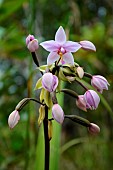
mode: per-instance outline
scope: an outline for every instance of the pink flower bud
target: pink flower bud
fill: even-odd
[[[27,47],[28,45],[31,41],[35,39],[34,36],[29,34],[26,39],[26,43]]]
[[[96,48],[92,42],[85,40],[84,41],[80,41],[79,44],[81,45],[83,49],[88,50],[96,51]]]
[[[78,76],[82,79],[84,75],[84,71],[82,67],[78,66],[77,68],[77,72]]]
[[[57,76],[56,76],[51,73],[45,73],[42,77],[42,84],[43,88],[44,88],[50,92],[51,92],[55,91],[58,85],[58,80]]]
[[[93,123],[92,122],[88,128],[89,132],[94,135],[97,135],[100,131],[100,127],[97,125]]]
[[[87,111],[86,106],[86,102],[84,98],[84,95],[79,95],[76,101],[76,104],[78,108],[84,111]]]
[[[95,75],[96,76],[92,76],[91,83],[91,84],[98,92],[102,93],[103,91],[103,89],[108,90],[108,85],[110,85],[108,82],[103,76]]]
[[[62,124],[64,120],[64,113],[60,105],[58,104],[54,104],[52,108],[52,115],[55,120],[59,123]]]
[[[39,47],[37,38],[36,40],[33,35],[28,35],[27,39],[26,37],[26,42],[27,48],[28,48],[30,52],[35,52]]]
[[[17,126],[16,125],[20,119],[20,116],[18,111],[16,110],[15,110],[9,115],[8,122],[9,126],[11,129],[15,127],[13,126]]]
[[[84,93],[84,98],[86,102],[86,107],[87,109],[91,109],[92,110],[97,109],[98,105],[100,101],[100,99],[97,93],[93,90],[87,90],[85,94]]]

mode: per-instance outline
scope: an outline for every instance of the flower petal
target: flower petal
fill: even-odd
[[[77,107],[84,111],[87,111],[86,106],[86,102],[84,98],[84,95],[79,95],[76,101],[76,103]]]
[[[59,59],[59,55],[55,52],[51,52],[48,56],[47,61],[47,65],[51,65],[52,64]]]
[[[81,41],[79,42],[83,49],[87,50],[91,50],[96,51],[96,47],[95,46],[92,42],[85,40],[83,41]]]
[[[27,47],[28,48],[30,52],[34,52],[39,48],[38,41],[39,40],[35,39],[31,41],[30,41]]]
[[[66,63],[64,64],[69,64],[74,65],[74,60],[73,55],[69,52],[65,53],[63,56],[63,61]]]
[[[44,88],[50,92],[52,92],[53,78],[53,77],[52,73],[45,73],[42,77],[42,84],[43,88]]]
[[[84,94],[84,98],[85,98],[87,104],[87,108],[91,109],[92,110],[97,108],[99,104],[100,100],[100,99],[97,93],[93,90],[89,90],[85,92],[87,93]]]
[[[75,52],[81,48],[82,47],[79,43],[71,41],[67,41],[63,46],[67,52]]]
[[[66,41],[66,35],[64,30],[62,26],[60,26],[55,35],[55,41],[61,45],[63,45]]]
[[[27,47],[30,42],[31,41],[35,39],[34,36],[29,34],[26,39],[26,43]]]
[[[97,89],[97,92],[98,90],[101,94],[105,88],[106,91],[107,89],[108,91],[108,86],[110,85],[106,79],[105,78],[105,77],[98,75],[94,75],[93,77],[92,75],[91,84],[91,85]]]
[[[56,42],[53,40],[49,40],[51,41],[46,41],[39,44],[43,47],[43,48],[50,52],[54,51],[58,51],[60,47],[60,45]]]

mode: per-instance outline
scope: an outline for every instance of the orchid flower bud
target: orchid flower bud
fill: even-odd
[[[108,90],[108,86],[110,85],[106,79],[102,76],[98,75],[94,75],[96,76],[92,76],[91,83],[91,84],[98,92],[102,93],[103,91],[103,89]]]
[[[96,51],[96,47],[95,46],[92,42],[85,40],[84,41],[80,41],[79,43],[82,47],[83,49],[88,50]]]
[[[20,116],[18,110],[14,110],[9,116],[8,121],[9,126],[11,129],[15,127],[13,126],[17,126],[16,125],[20,119]]]
[[[55,119],[58,123],[62,124],[64,120],[64,113],[60,105],[58,104],[54,104],[52,108],[52,113],[53,119]]]
[[[33,35],[28,35],[27,39],[26,37],[26,42],[27,48],[28,48],[30,52],[35,52],[39,47],[37,38],[36,40]]]
[[[44,88],[50,92],[51,92],[55,91],[58,85],[58,80],[57,76],[56,76],[51,73],[45,73],[42,77],[42,84],[43,88]]]
[[[82,79],[84,75],[84,71],[82,67],[78,66],[77,69],[77,73],[80,79],[81,78]]]
[[[100,127],[97,125],[93,123],[90,123],[90,126],[88,128],[89,132],[94,135],[97,135],[100,131]]]
[[[86,102],[84,98],[84,95],[79,95],[76,101],[76,104],[78,108],[84,111],[87,111],[86,106]]]
[[[85,94],[84,93],[84,98],[86,102],[86,107],[87,109],[91,109],[92,110],[97,109],[98,105],[100,101],[100,99],[97,93],[93,90],[87,90]]]

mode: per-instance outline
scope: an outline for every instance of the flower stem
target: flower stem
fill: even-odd
[[[35,64],[39,67],[39,62],[35,52],[30,53],[32,54],[32,57]]]
[[[45,170],[49,170],[49,161],[50,149],[50,145],[48,135],[48,108],[49,107],[45,106],[45,117],[43,123],[44,127],[44,131],[45,145]]]
[[[87,91],[88,89],[85,85],[76,79],[74,80],[78,83]]]
[[[86,72],[84,72],[84,76],[90,78],[92,78],[92,75]]]
[[[77,123],[83,125],[81,126],[89,127],[91,125],[89,121],[86,119],[76,115],[65,115],[65,118],[67,118]]]

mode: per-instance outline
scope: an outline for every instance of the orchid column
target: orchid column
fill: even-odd
[[[62,125],[66,117],[70,120],[80,124],[83,126],[87,127],[88,131],[92,134],[99,134],[100,128],[96,124],[92,123],[85,119],[75,114],[73,115],[69,115],[65,114],[62,108],[59,104],[57,98],[57,94],[62,95],[62,93],[69,95],[74,98],[75,98],[76,102],[76,106],[80,109],[86,112],[88,109],[93,110],[97,109],[100,101],[100,96],[99,98],[98,92],[102,93],[104,89],[108,90],[109,83],[103,76],[97,75],[92,75],[84,71],[82,67],[77,63],[74,62],[74,58],[72,54],[81,48],[85,50],[97,51],[93,43],[87,40],[78,42],[66,41],[66,35],[64,30],[62,26],[60,26],[55,35],[55,40],[45,41],[40,44],[44,49],[50,52],[47,58],[47,65],[39,65],[38,59],[36,55],[36,51],[39,47],[38,42],[33,35],[29,35],[26,39],[27,48],[28,48],[38,69],[41,73],[42,76],[37,81],[35,88],[36,91],[40,89],[40,94],[39,99],[26,98],[19,102],[14,111],[9,115],[8,123],[11,129],[17,124],[20,119],[20,115],[19,114],[23,107],[31,101],[36,102],[40,104],[39,111],[38,116],[39,114],[38,122],[39,128],[43,122],[44,127],[45,147],[45,170],[49,170],[49,158],[50,150],[49,152],[50,144],[50,140],[52,140],[52,122],[55,121],[59,124]],[[79,85],[83,87],[84,91],[84,94],[80,95],[77,92],[70,89],[64,89],[60,86],[62,81],[70,83],[70,88],[72,83],[76,81]],[[88,89],[81,81],[84,77],[88,77],[91,81],[91,84],[94,89]],[[48,110],[50,112],[50,116],[48,119]]]

